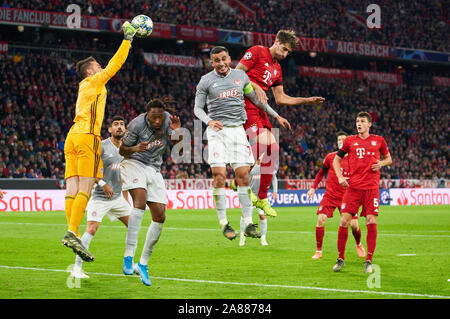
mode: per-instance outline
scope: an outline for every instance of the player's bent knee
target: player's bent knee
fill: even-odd
[[[224,188],[226,183],[226,177],[224,175],[220,174],[215,174],[213,175],[213,179],[214,187],[217,188]],[[238,185],[240,185],[239,182]]]
[[[87,232],[91,235],[94,236],[98,230],[99,224],[98,222],[89,222],[87,223],[86,232]]]
[[[377,224],[377,216],[375,215],[367,215],[366,218],[366,224]]]
[[[318,227],[322,227],[326,225],[325,224],[327,220],[327,215],[323,214],[319,214],[318,221],[317,220],[317,225]]]

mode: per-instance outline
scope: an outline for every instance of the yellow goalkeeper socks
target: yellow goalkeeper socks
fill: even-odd
[[[73,232],[74,233],[79,237],[80,237],[79,231],[79,227],[84,216],[86,207],[90,196],[86,193],[82,191],[79,191],[76,196],[73,203],[69,225],[69,229],[68,230]]]
[[[75,199],[75,197],[73,196],[68,196],[70,195],[66,196],[65,197],[65,212],[68,225],[70,222],[72,207],[73,203]]]

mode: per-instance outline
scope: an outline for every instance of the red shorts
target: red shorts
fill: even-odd
[[[325,194],[320,203],[319,207],[317,211],[317,215],[321,214],[325,214],[328,218],[332,218],[335,210],[337,207],[340,212],[341,212],[341,198],[337,198],[330,196],[326,193]],[[354,219],[358,219],[358,215],[356,214],[351,218]]]
[[[261,110],[255,106],[247,99],[245,99],[245,104],[246,104],[245,108],[247,116],[247,120],[244,126],[246,132],[250,128],[255,133],[260,129],[264,128],[271,129],[272,127],[268,117],[267,113]],[[249,137],[250,135],[248,132],[247,134]]]
[[[378,216],[379,210],[379,188],[375,189],[362,190],[360,189],[353,189],[349,187],[344,194],[342,201],[341,208],[341,213],[349,213],[353,215],[358,213],[359,207],[362,206],[362,210],[360,216],[374,215]]]

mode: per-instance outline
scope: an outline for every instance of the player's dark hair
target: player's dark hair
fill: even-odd
[[[367,119],[369,123],[372,123],[372,119],[371,115],[367,112],[360,112],[357,114],[357,118],[365,118],[363,117],[367,118]]]
[[[171,103],[171,100],[168,98],[157,98],[150,100],[146,105],[146,111],[149,112],[150,112],[150,110],[154,108],[158,108],[168,112],[172,115],[174,115],[178,112],[168,104]]]
[[[211,58],[213,54],[217,54],[223,52],[227,52],[225,53],[229,54],[229,52],[227,48],[223,46],[216,46],[212,48],[210,52],[210,56]]]
[[[113,116],[110,120],[108,124],[108,127],[111,127],[114,121],[124,121],[125,123],[125,120],[123,116],[119,115],[114,115],[116,116]]]
[[[90,63],[96,61],[94,57],[91,56],[87,58],[77,62],[76,65],[76,73],[81,77],[79,78],[84,79],[86,76],[86,71],[87,69],[90,65]]]
[[[291,30],[279,30],[277,33],[276,37],[279,41],[280,43],[285,44],[289,44],[292,50],[295,50],[299,41],[295,33],[295,31]]]
[[[347,133],[343,131],[340,131],[336,133],[336,137],[343,136],[348,136],[348,134]]]

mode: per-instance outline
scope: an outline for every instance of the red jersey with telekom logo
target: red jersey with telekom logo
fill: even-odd
[[[337,198],[342,199],[345,191],[345,188],[339,184],[337,176],[333,167],[333,162],[336,155],[338,151],[327,154],[323,164],[326,169],[328,173],[326,185],[326,193],[333,198]],[[341,171],[344,177],[350,177],[349,166],[349,157],[347,156],[341,160]]]
[[[268,91],[270,87],[275,86],[282,85],[282,72],[281,67],[277,60],[274,60],[268,47],[257,45],[248,49],[240,61],[240,63],[248,68],[247,74],[251,81],[259,85],[264,91]],[[245,98],[246,106],[252,106],[256,108],[248,99]]]
[[[365,139],[360,138],[359,135],[348,136],[344,141],[340,151],[347,153],[349,158],[350,178],[348,181],[350,187],[356,189],[375,189],[379,188],[380,172],[379,170],[374,172],[371,168],[378,160],[381,160],[381,155],[386,156],[389,152],[385,139],[380,136],[371,134]]]

